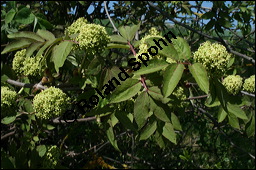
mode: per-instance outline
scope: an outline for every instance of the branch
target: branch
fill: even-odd
[[[172,17],[166,12],[161,9],[153,4],[152,2],[148,2],[149,5],[157,10],[163,15],[167,17],[167,18],[176,24],[186,28],[192,31],[209,39],[212,39],[223,43],[223,39],[217,38],[219,37],[214,37],[197,30],[196,30],[193,28],[187,25],[180,22],[179,22]],[[229,52],[241,57],[242,57],[250,61],[254,64],[255,64],[255,60],[254,59],[250,57],[240,53],[233,50],[230,47],[226,46],[230,43],[224,42],[226,43],[225,45],[226,47]]]
[[[23,83],[21,82],[9,79],[8,78],[6,82],[13,85],[26,88],[35,88],[43,90],[47,89],[48,87],[43,86],[41,82],[40,83],[32,84]],[[63,87],[63,84],[60,85],[55,87],[59,88],[64,91],[77,91],[82,90],[80,91],[84,90],[78,87]]]
[[[241,93],[249,96],[255,97],[255,94],[253,94],[243,91],[241,91]]]
[[[215,125],[219,131],[219,133],[220,131],[227,140],[228,138],[228,140],[232,146],[236,147],[237,148],[241,151],[248,154],[251,158],[255,159],[255,156],[248,152],[242,148],[241,148],[235,144],[233,142],[225,133],[221,128],[218,122],[216,122],[218,121],[214,119],[211,114],[210,114],[203,109],[199,107],[198,106],[199,111],[206,115],[209,119],[212,119],[210,120],[214,123],[214,127]]]
[[[26,88],[33,88],[42,89],[43,90],[48,88],[42,85],[40,84],[42,83],[32,84],[23,83],[9,79],[8,78],[6,82],[13,85]]]
[[[6,138],[15,134],[15,131],[11,131],[13,132],[10,132],[2,136],[1,135],[1,140],[5,139]]]
[[[110,21],[114,29],[114,31],[118,33],[119,35],[119,32],[117,28],[115,26],[108,12],[106,1],[104,1],[104,5],[105,11],[108,17],[108,18]]]
[[[191,100],[196,99],[205,98],[209,96],[207,95],[203,95],[201,96],[197,96],[188,98],[185,100]]]
[[[93,117],[81,118],[80,119],[68,120],[64,121],[66,120],[60,120],[59,117],[54,119],[53,118],[53,123],[59,124],[60,123],[65,123],[63,124],[67,123],[80,122],[84,122],[89,121],[96,120],[96,118],[94,115]]]

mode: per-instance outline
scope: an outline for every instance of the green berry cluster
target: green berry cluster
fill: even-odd
[[[205,67],[212,75],[219,76],[223,75],[227,69],[228,63],[231,58],[231,54],[228,53],[225,47],[225,46],[222,45],[217,43],[212,43],[209,41],[204,42],[206,43],[201,44],[197,51],[195,52],[193,57],[196,63],[197,62],[198,62],[204,65]]]
[[[241,90],[243,83],[243,79],[238,75],[230,75],[228,76],[224,79],[222,83],[227,90],[229,94],[235,95],[239,93],[238,92]]]
[[[15,55],[12,63],[12,67],[15,72],[20,75],[31,76],[35,77],[40,75],[42,70],[40,68],[40,60],[44,57],[41,55],[42,56],[30,57],[26,57],[26,49],[24,49],[20,51],[17,51]]]
[[[255,75],[250,76],[249,78],[245,79],[245,81],[243,85],[243,90],[244,90],[250,93],[255,93]]]
[[[56,145],[54,145],[50,147],[47,151],[44,158],[43,163],[43,168],[51,169],[55,169],[56,165],[57,165],[59,160],[60,160],[60,152]]]
[[[174,107],[183,108],[188,106],[189,104],[189,102],[185,100],[188,98],[186,97],[184,88],[179,86],[180,87],[176,87],[174,91],[172,93],[171,98],[171,102],[172,104],[168,106]]]
[[[88,24],[86,20],[84,18],[80,18],[74,22],[71,26],[66,29],[66,33],[69,35],[75,34],[79,34],[73,39],[78,42],[78,46],[79,48],[87,51],[88,53],[93,54],[99,53],[102,52],[110,41],[110,37],[107,33],[105,27],[95,24]]]
[[[158,37],[164,39],[164,37],[160,36],[160,33],[155,29],[157,28],[153,27],[149,30],[149,34],[143,37],[140,41],[139,47],[139,51],[135,57],[137,61],[142,62],[138,57],[143,53],[147,53],[149,56],[149,60],[154,59],[152,58],[156,58],[158,59],[162,57],[159,55],[152,56],[148,53],[148,49],[151,47],[145,42],[150,38],[154,37]],[[142,58],[146,60],[146,56],[142,55]],[[156,51],[152,50],[153,53]]]
[[[70,99],[61,89],[53,87],[51,87],[41,92],[34,97],[33,102],[34,107],[36,114],[36,116],[42,119],[51,119],[51,118],[59,116],[65,112],[70,103]]]
[[[10,114],[14,114],[17,112],[15,112],[17,108],[16,100],[17,98],[17,94],[16,92],[9,89],[9,88],[5,86],[1,86],[1,116],[4,117]]]
[[[66,28],[65,33],[69,35],[80,33],[80,30],[81,28],[86,26],[87,22],[88,21],[84,18],[82,17],[80,18],[79,18],[68,27]]]

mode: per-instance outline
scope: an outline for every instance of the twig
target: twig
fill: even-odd
[[[13,85],[26,88],[35,88],[43,90],[47,89],[48,87],[43,86],[41,82],[40,83],[32,84],[23,83],[21,82],[9,79],[8,78],[6,82]],[[63,85],[60,85],[55,87],[62,89],[64,91],[77,91],[81,90],[82,92],[82,89],[78,87],[63,87]]]
[[[24,83],[9,79],[7,79],[6,82],[13,85],[26,88],[32,88],[43,89],[43,90],[47,88],[47,87],[44,86],[39,83],[35,84],[30,84]]]
[[[94,115],[93,117],[81,118],[80,119],[68,120],[64,121],[66,120],[60,120],[59,117],[54,119],[53,118],[53,123],[57,123],[55,124],[61,123],[65,123],[63,124],[68,123],[72,123],[76,121],[77,122],[84,122],[89,121],[96,120],[96,118]]]
[[[185,100],[191,100],[196,99],[205,98],[209,96],[207,95],[203,95],[201,96],[197,96],[188,98]]]
[[[104,5],[105,11],[108,17],[108,18],[110,21],[114,29],[114,31],[118,33],[119,35],[119,32],[117,28],[115,26],[108,12],[106,1],[104,1]]]
[[[241,93],[249,96],[255,97],[255,94],[253,94],[243,91],[241,91]]]
[[[1,140],[5,139],[6,138],[15,134],[15,131],[11,131],[13,132],[10,132],[2,136],[1,135]]]

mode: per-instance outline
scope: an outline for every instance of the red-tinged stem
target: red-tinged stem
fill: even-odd
[[[129,41],[127,42],[130,47],[131,51],[132,51],[134,56],[136,56],[136,52],[135,52],[134,48]]]
[[[140,80],[143,86],[146,90],[147,93],[148,91],[148,90],[145,80],[144,76],[141,75],[141,80]],[[129,41],[127,42],[130,47],[131,51],[132,51],[134,56],[136,56],[136,52],[135,52],[134,48],[130,42]]]
[[[148,92],[148,88],[147,87],[144,76],[141,75],[141,80],[140,80],[143,86],[146,90],[146,92]]]

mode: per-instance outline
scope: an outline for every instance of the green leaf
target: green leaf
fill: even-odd
[[[47,48],[53,45],[59,41],[62,41],[62,38],[57,38],[59,39],[51,40],[47,40],[45,43],[40,49],[37,53],[36,56],[42,55]]]
[[[196,63],[188,66],[190,71],[192,75],[195,79],[197,83],[201,90],[202,90],[206,93],[208,94],[209,92],[209,79],[207,75],[207,72],[204,66],[200,63]]]
[[[118,111],[115,113],[115,115],[119,121],[120,121],[122,125],[128,129],[131,129],[132,131],[136,131],[136,129],[131,121],[129,117],[129,114],[127,113],[122,112]]]
[[[1,83],[2,83],[6,82],[9,78],[7,75],[2,75],[1,78]],[[1,69],[1,71],[2,71],[2,70]]]
[[[46,30],[40,29],[38,29],[37,34],[38,35],[42,37],[47,40],[55,40],[55,38],[54,34],[53,34],[50,32]]]
[[[118,29],[122,37],[128,41],[129,34],[128,36],[127,32],[129,31],[127,31],[129,28],[129,26],[122,26]]]
[[[231,105],[228,101],[227,106],[227,108],[229,112],[230,113],[234,115],[239,118],[247,120],[248,119],[245,113],[238,105],[232,104]]]
[[[253,115],[250,122],[246,124],[246,133],[248,137],[254,136],[255,134],[255,116]]]
[[[39,17],[37,17],[38,21],[39,24],[41,28],[46,29],[47,29],[51,30],[53,27],[53,25],[49,22],[46,20]]]
[[[47,150],[45,145],[39,145],[39,147],[38,145],[36,149],[39,154],[40,157],[43,157],[45,154]]]
[[[118,44],[110,43],[109,44],[108,43],[106,48],[108,49],[115,48],[119,48],[130,49],[129,45]]]
[[[215,13],[212,11],[208,11],[210,12],[205,12],[207,13],[203,14],[202,18],[205,19],[210,19],[214,17],[215,17]]]
[[[230,125],[235,128],[240,129],[239,121],[237,117],[232,114],[230,114],[228,115],[229,123]]]
[[[107,67],[106,72],[104,76],[102,76],[100,86],[99,84],[99,89],[101,89],[103,85],[108,84],[108,81],[112,79],[114,77],[118,77],[119,72],[120,74],[120,69],[116,66],[111,67],[113,68],[108,68]]]
[[[24,48],[30,45],[33,41],[30,40],[32,39],[22,39],[14,41],[7,45],[1,53],[2,54],[3,54],[13,51],[23,48]]]
[[[165,143],[162,136],[158,131],[158,128],[154,135],[154,138],[157,143],[160,147],[161,148],[165,148]]]
[[[224,86],[219,81],[214,79],[214,81],[213,82],[216,87],[216,93],[219,100],[221,104],[221,105],[226,112],[228,113],[227,104],[229,94],[227,92]]]
[[[131,41],[133,40],[136,33],[139,29],[140,28],[140,24],[136,25],[134,25],[130,27],[131,26],[123,26],[119,28],[119,31],[123,38],[130,42]]]
[[[144,127],[146,128],[143,128],[142,132],[141,132],[139,140],[145,140],[147,139],[154,133],[157,128],[157,121],[151,121]]]
[[[166,57],[171,58],[174,60],[178,60],[179,58],[179,57],[178,53],[174,47],[174,45],[168,42],[169,41],[164,38],[164,37],[161,38],[157,36],[155,37],[151,37],[146,39],[145,42],[149,47],[153,47],[152,46],[158,47],[158,54],[162,55]],[[167,45],[166,47],[160,39],[163,39],[167,44]],[[155,41],[159,43],[162,48],[161,50],[158,46],[159,45],[156,45]]]
[[[47,124],[46,128],[48,129],[46,130],[51,130],[55,129],[55,127],[49,124]]]
[[[119,121],[115,115],[115,113],[112,113],[110,116],[109,123],[110,123],[113,128]]]
[[[227,68],[231,67],[233,64],[235,60],[235,57],[231,57],[233,58],[229,59],[227,66]]]
[[[175,63],[174,64],[170,64],[166,69],[163,76],[163,91],[164,97],[168,97],[173,91],[177,85],[181,78],[184,70],[185,68],[183,64],[179,64]]]
[[[154,112],[152,113],[159,119],[165,122],[171,122],[165,111],[159,104],[160,103],[156,104],[152,98],[149,99],[150,105],[150,110]]]
[[[138,126],[138,130],[142,128],[145,124],[147,120],[147,119],[149,116],[149,97],[148,95],[145,91],[141,93],[137,98],[134,104],[134,117],[136,122]]]
[[[171,39],[175,49],[176,49],[177,52],[179,57],[178,56],[179,60],[186,59],[186,60],[190,58],[191,58],[191,52],[190,47],[186,40],[180,37],[175,38],[177,39],[172,38],[174,39]]]
[[[5,18],[5,22],[6,24],[10,23],[13,19],[16,13],[16,12],[13,8],[6,14]]]
[[[144,66],[144,65],[137,71],[134,72],[134,75],[138,76],[139,75],[152,73],[163,69],[169,65],[166,61],[162,60],[158,60],[154,59],[152,61],[151,59],[148,63],[148,66]]]
[[[209,82],[210,86],[209,89],[209,93],[207,98],[205,102],[205,105],[208,107],[212,107],[219,106],[220,104],[220,102],[217,97],[216,87],[214,83],[213,84],[212,79],[210,79]]]
[[[117,141],[116,141],[113,129],[114,128],[110,125],[109,125],[106,132],[107,136],[109,140],[112,145],[112,147],[113,145],[115,149],[119,151],[121,150],[118,148]]]
[[[16,38],[14,39],[22,38],[26,38],[41,42],[42,42],[46,41],[41,37],[35,33],[33,32],[25,31],[21,31],[23,32],[19,32],[7,35],[7,37],[11,39]]]
[[[36,42],[34,43],[33,43],[27,48],[26,53],[26,57],[30,57],[35,51],[39,49],[39,47],[43,45],[45,43],[41,42]]]
[[[31,101],[27,99],[25,99],[23,104],[25,108],[25,110],[29,113],[35,112],[34,111],[33,105]]]
[[[129,30],[127,31],[129,31],[128,34],[129,36],[128,39],[129,37],[128,41],[132,41],[133,40],[135,36],[137,31],[138,31],[140,27],[140,23],[137,25],[135,25],[131,26]]]
[[[68,57],[67,55],[67,60],[73,65],[77,67],[78,65],[78,64],[75,57],[74,57],[70,55]]]
[[[166,122],[163,128],[163,130],[162,135],[170,141],[174,143],[175,145],[176,143],[176,135],[172,124],[167,122]]]
[[[123,37],[119,35],[112,35],[110,36],[111,42],[116,42],[123,43],[127,44],[127,40]]]
[[[155,86],[151,86],[153,87],[149,87],[148,89],[148,93],[153,99],[163,102],[161,103],[166,103],[171,99],[167,98],[164,98],[160,89],[158,88],[160,87]]]
[[[140,91],[141,87],[141,86],[140,82],[136,79],[130,79],[132,78],[125,80],[125,82],[124,82],[115,89],[110,97],[110,103],[116,103],[127,100],[134,96]]]
[[[21,9],[17,12],[17,13],[15,17],[16,22],[23,24],[29,24],[33,22],[35,18],[35,16],[32,12],[31,14],[31,10],[29,8],[25,7]]]
[[[33,32],[35,32],[36,27],[38,20],[36,16],[34,20]]]
[[[191,17],[191,10],[189,9],[190,5],[188,5],[182,4],[182,6]]]
[[[35,142],[38,142],[39,140],[38,136],[34,136],[33,139]]]
[[[227,116],[227,112],[221,107],[220,106],[218,113],[218,121],[219,123],[223,121],[226,117]]]
[[[171,121],[174,128],[174,129],[182,131],[182,128],[179,120],[177,116],[173,113],[171,113]]]
[[[71,50],[72,46],[75,43],[68,41],[63,41],[58,45],[56,45],[53,49],[51,58],[51,62],[52,60],[55,66],[55,69],[57,73],[59,72],[59,68],[63,66],[65,61]]]
[[[205,26],[205,30],[208,31],[214,27],[216,21],[214,20],[216,19],[211,19]]]
[[[4,117],[1,121],[1,123],[5,124],[9,124],[15,121],[16,120],[16,116],[11,116],[9,117]]]

